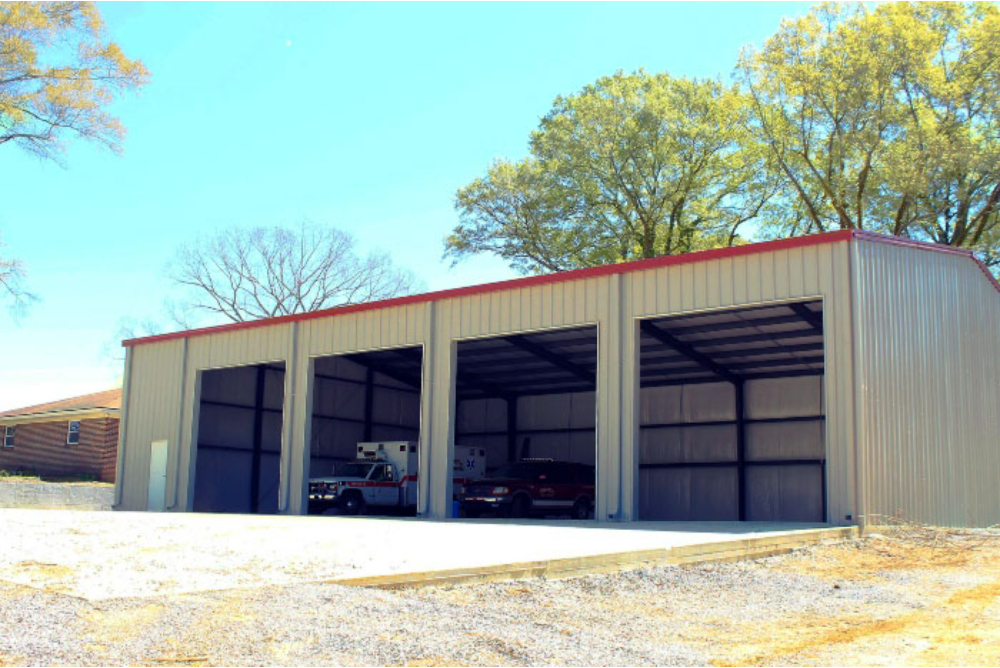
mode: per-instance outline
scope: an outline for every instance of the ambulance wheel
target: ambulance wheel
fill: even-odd
[[[589,519],[591,510],[589,500],[584,497],[580,497],[574,504],[572,510],[572,518],[576,520],[584,520]]]
[[[358,515],[364,512],[366,503],[362,494],[358,492],[354,491],[345,494],[340,501],[340,507],[345,514],[352,515]]]

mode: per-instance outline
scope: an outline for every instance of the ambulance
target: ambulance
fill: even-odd
[[[388,509],[392,508],[398,511],[415,510],[417,503],[417,487],[418,451],[416,441],[388,441],[384,442],[358,443],[356,460],[337,466],[332,476],[309,478],[309,513],[322,513],[335,508],[346,514],[361,514],[369,507]],[[485,476],[486,454],[482,448],[456,445],[453,466],[454,489],[458,491],[466,482]]]

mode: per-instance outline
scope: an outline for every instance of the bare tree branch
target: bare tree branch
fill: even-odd
[[[188,299],[174,308],[182,313],[201,312],[235,322],[286,315],[394,297],[413,292],[415,281],[410,273],[394,267],[388,255],[375,252],[363,258],[356,253],[354,237],[340,230],[303,224],[296,228],[232,228],[224,230],[207,240],[184,246],[179,251],[169,271],[170,279],[185,290]]]
[[[8,257],[3,251],[4,245],[0,239],[0,300],[8,302],[11,314],[16,317],[22,314],[31,303],[37,300],[36,296],[27,290],[24,284],[25,272],[23,262],[18,259]]]

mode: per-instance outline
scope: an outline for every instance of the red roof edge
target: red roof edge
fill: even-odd
[[[972,259],[986,276],[998,293],[1000,293],[1000,283],[987,266],[981,261],[973,255]]]
[[[957,254],[970,258],[984,274],[995,289],[1000,293],[1000,283],[985,264],[975,256],[974,252],[968,249],[959,248],[885,235],[865,231],[855,230],[852,237],[877,242],[912,247],[937,252]]]
[[[970,251],[928,243],[855,230],[842,230],[826,233],[761,242],[733,247],[707,250],[675,255],[507,280],[503,281],[431,292],[286,316],[200,328],[125,340],[121,344],[126,347],[145,344],[289,323],[360,312],[443,300],[504,290],[573,281],[663,267],[680,265],[839,242],[855,238],[911,246],[941,252],[952,252],[974,257]]]

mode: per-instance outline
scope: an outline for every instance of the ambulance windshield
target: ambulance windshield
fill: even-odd
[[[366,479],[373,464],[371,463],[366,463],[354,462],[345,464],[337,469],[335,475],[342,477],[361,478]]]

